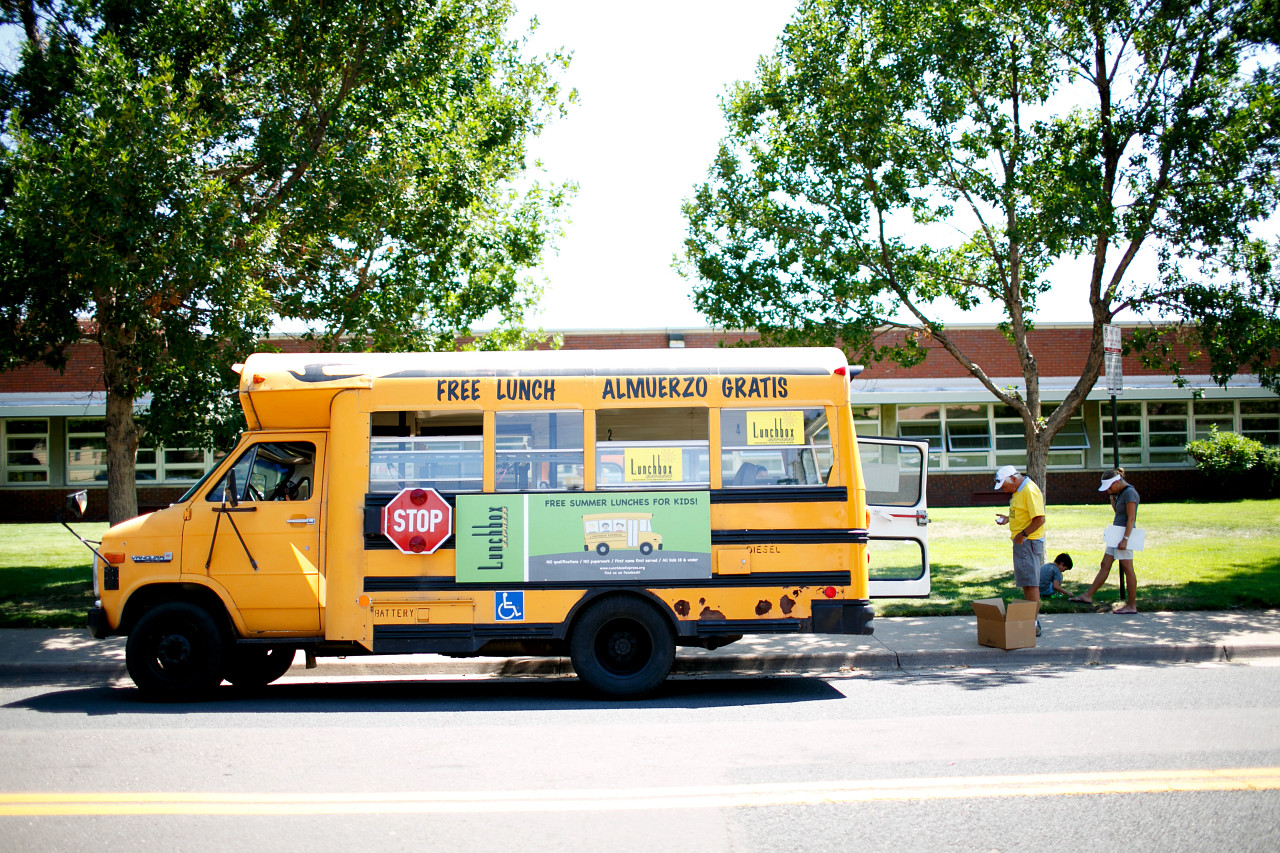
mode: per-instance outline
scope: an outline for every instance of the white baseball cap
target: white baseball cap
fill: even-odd
[[[1098,490],[1100,492],[1105,492],[1115,483],[1122,479],[1121,475],[1116,475],[1109,478],[1102,479],[1101,484]]]
[[[1017,475],[1018,471],[1016,467],[1011,465],[1006,465],[999,468],[995,475],[995,484],[994,489],[999,491],[1002,487],[1004,482],[1013,476]]]

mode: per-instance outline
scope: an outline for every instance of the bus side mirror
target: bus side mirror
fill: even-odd
[[[224,487],[223,497],[225,502],[229,502],[233,508],[237,506],[239,502],[237,492],[236,475],[233,467],[228,473]]]
[[[81,490],[67,495],[65,507],[66,511],[74,511],[77,518],[82,517],[87,507],[87,491]]]

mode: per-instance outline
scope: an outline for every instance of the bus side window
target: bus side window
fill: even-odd
[[[494,469],[496,491],[545,491],[580,490],[584,488],[584,419],[582,411],[498,412],[495,416],[496,427]]]
[[[596,486],[604,488],[707,488],[710,482],[709,410],[704,407],[680,406],[661,406],[623,409],[599,409],[596,414]]]
[[[812,407],[796,409],[725,409],[721,411],[721,466],[725,488],[806,486],[824,485],[830,477],[834,456],[825,408]]]

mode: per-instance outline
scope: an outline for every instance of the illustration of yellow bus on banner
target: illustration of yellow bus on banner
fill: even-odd
[[[615,549],[639,550],[641,554],[648,556],[653,550],[662,548],[662,536],[652,530],[653,513],[614,513],[610,514],[592,514],[583,516],[585,551],[593,550],[603,557]]]

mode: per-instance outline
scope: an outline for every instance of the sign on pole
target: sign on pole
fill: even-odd
[[[1104,370],[1107,390],[1110,395],[1117,396],[1122,393],[1123,383],[1120,331],[1120,326],[1108,324],[1104,326]]]

